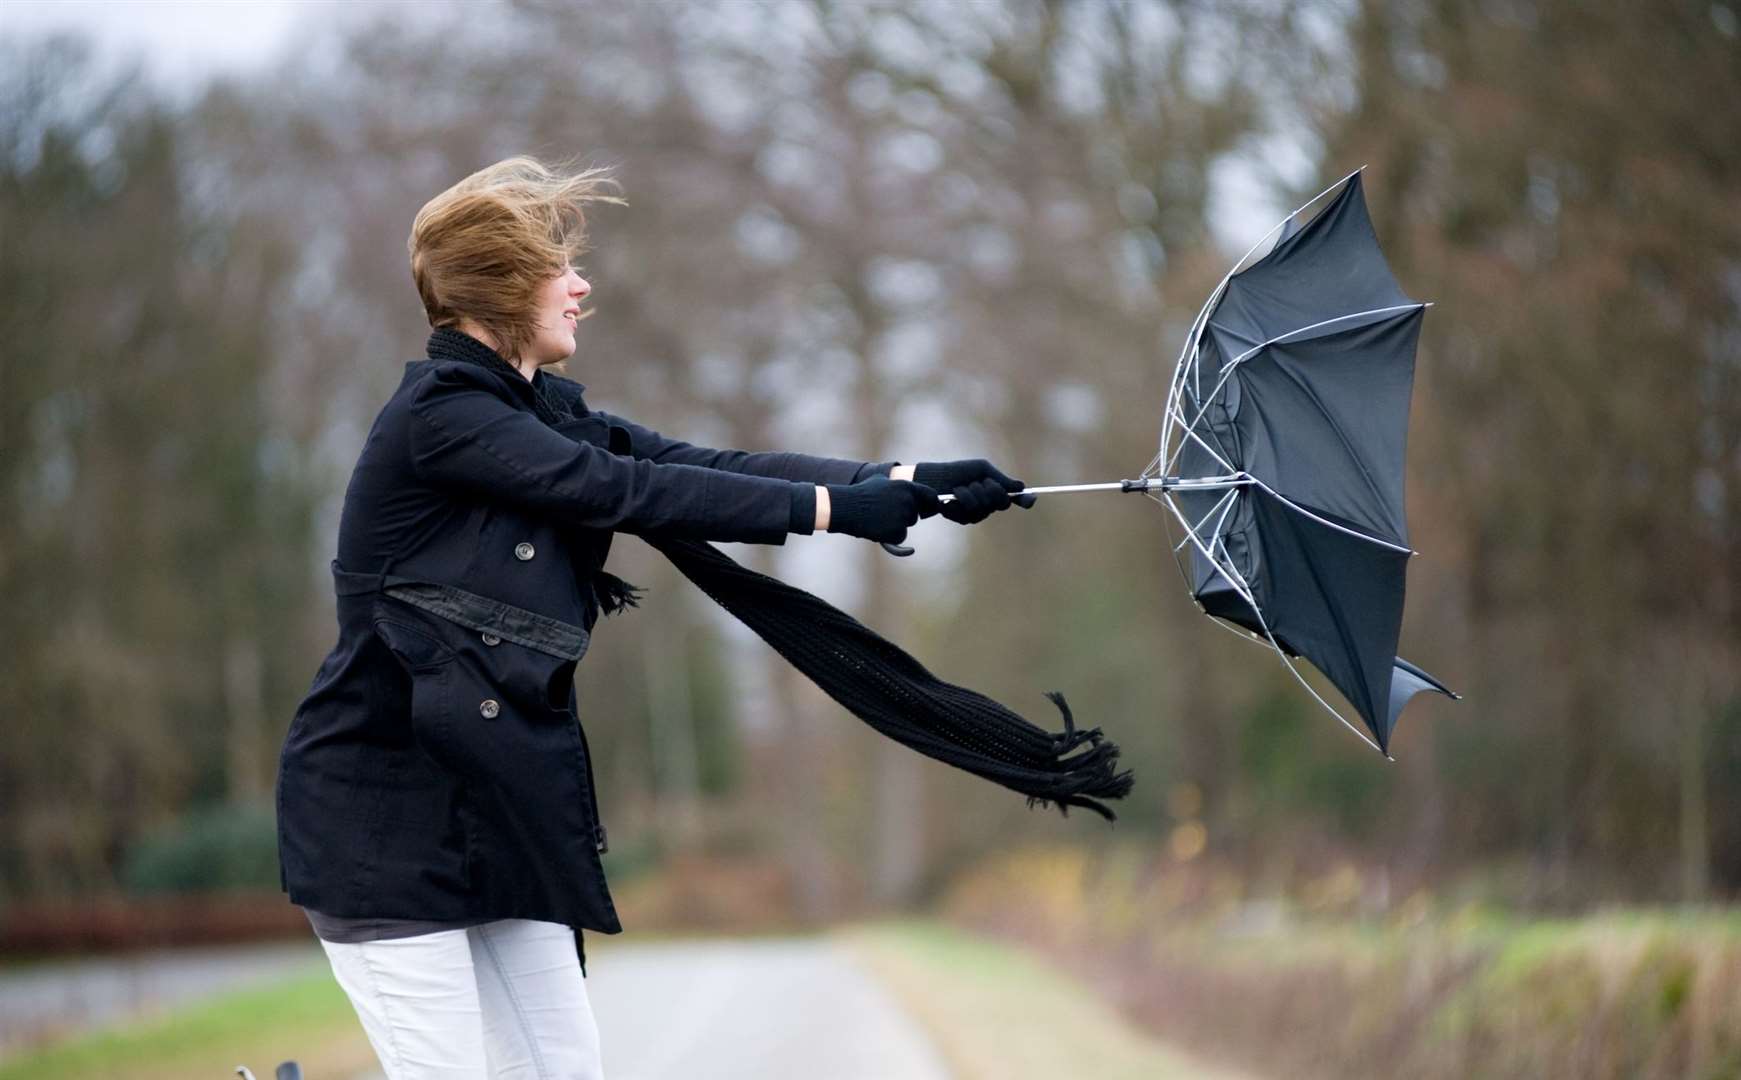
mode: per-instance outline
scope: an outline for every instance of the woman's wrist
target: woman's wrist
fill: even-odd
[[[893,467],[889,475],[891,480],[903,480],[912,481],[914,478],[915,465],[908,464],[906,465],[897,465]]]
[[[831,506],[830,497],[826,487],[818,484],[815,488],[815,518],[814,531],[819,533],[827,531],[831,514]]]

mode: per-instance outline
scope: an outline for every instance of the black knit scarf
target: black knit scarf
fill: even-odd
[[[1064,731],[1053,735],[982,694],[938,679],[907,653],[849,615],[807,592],[744,567],[706,542],[643,536],[643,540],[669,559],[687,579],[755,632],[838,703],[883,734],[919,752],[1027,795],[1027,806],[1055,804],[1065,817],[1070,806],[1085,807],[1111,821],[1117,816],[1098,800],[1124,797],[1132,788],[1132,772],[1115,770],[1120,749],[1096,728],[1078,730],[1061,692],[1045,693],[1062,713]],[[454,329],[440,328],[430,336],[431,352],[476,363],[516,378],[524,378],[517,368],[479,341]],[[563,395],[555,377],[541,371],[531,379],[537,416],[551,426],[577,416],[571,404],[579,395]],[[637,588],[601,570],[597,584],[601,609],[606,615],[638,603]],[[1088,749],[1066,757],[1086,742]]]

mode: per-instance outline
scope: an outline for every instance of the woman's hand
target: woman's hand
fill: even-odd
[[[935,491],[923,484],[880,476],[876,476],[853,485],[824,485],[818,495],[817,526],[831,532],[897,544],[905,538],[906,530],[920,519],[939,513],[942,508]]]
[[[913,470],[912,479],[939,494],[951,494],[954,500],[940,507],[943,516],[960,524],[974,524],[1014,503],[1024,508],[1031,507],[1038,498],[1033,495],[1018,495],[1026,485],[1021,481],[1007,476],[986,459],[964,459],[950,462],[920,462]]]

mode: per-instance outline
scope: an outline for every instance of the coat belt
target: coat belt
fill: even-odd
[[[454,623],[482,633],[487,633],[558,658],[578,661],[588,648],[590,633],[582,627],[447,584],[382,573],[361,573],[340,570],[334,561],[335,594],[340,597],[377,593],[388,595]]]

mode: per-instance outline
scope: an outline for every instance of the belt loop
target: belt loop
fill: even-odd
[[[335,595],[341,597],[380,592],[384,591],[389,576],[383,571],[371,572],[356,572],[343,570],[338,561],[334,558],[329,565],[334,578]]]

